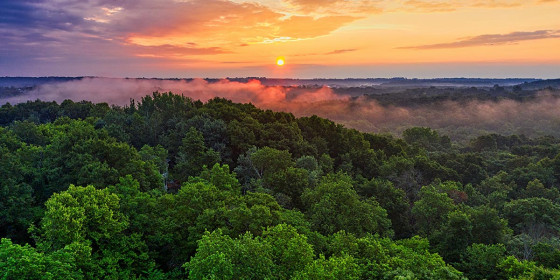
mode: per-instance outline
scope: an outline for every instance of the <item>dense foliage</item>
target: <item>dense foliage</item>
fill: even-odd
[[[362,133],[315,116],[296,118],[291,114],[261,110],[250,104],[239,104],[217,98],[204,103],[168,93],[155,93],[125,107],[67,101],[61,103],[36,101],[0,107],[0,279],[419,279],[560,279],[560,140],[552,137],[530,139],[522,135],[507,136],[491,134],[473,138],[468,145],[460,145],[430,128],[410,128],[399,138],[383,134]]]

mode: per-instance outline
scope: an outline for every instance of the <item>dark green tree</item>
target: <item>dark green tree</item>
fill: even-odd
[[[335,174],[330,174],[322,178],[319,184],[315,188],[306,190],[302,196],[302,201],[308,210],[307,215],[312,224],[312,228],[325,235],[332,234],[341,230],[345,230],[358,236],[363,236],[368,233],[377,233],[384,236],[392,236],[391,222],[387,217],[387,212],[374,199],[361,200],[354,189],[352,179],[347,175],[339,173]]]
[[[182,144],[179,148],[179,152],[177,156],[176,163],[173,174],[173,178],[181,182],[186,181],[189,176],[198,176],[202,170],[203,166],[211,166],[220,161],[219,153],[210,148],[209,150],[204,143],[204,139],[201,133],[197,131],[194,127],[191,127],[185,136],[182,140]]]

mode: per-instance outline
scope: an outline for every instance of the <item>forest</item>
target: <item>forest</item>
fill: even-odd
[[[408,127],[401,135],[361,132],[318,116],[296,117],[290,113],[260,109],[249,103],[236,103],[224,98],[215,98],[202,102],[177,94],[156,92],[124,106],[84,101],[30,101],[0,106],[0,279],[386,279],[560,279],[560,137],[489,133],[458,142],[454,138],[428,127]]]

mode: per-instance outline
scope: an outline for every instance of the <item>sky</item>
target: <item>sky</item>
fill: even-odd
[[[431,78],[435,77],[544,78],[560,78],[560,0],[452,0],[448,1],[430,0],[254,0],[1,0],[0,8],[0,76],[77,76],[186,78],[197,77],[352,78],[387,77]],[[281,56],[285,58],[285,65],[277,66],[274,61]]]

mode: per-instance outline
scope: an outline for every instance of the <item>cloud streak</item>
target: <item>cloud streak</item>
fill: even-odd
[[[382,7],[383,1],[375,0],[285,0],[285,2],[294,6],[301,12],[310,13],[335,14],[346,13],[351,13],[357,15],[375,14],[382,12]]]
[[[357,51],[359,49],[355,49],[355,48],[353,49],[340,49],[325,53],[327,55],[332,55],[345,53]]]
[[[523,41],[556,38],[560,38],[560,30],[536,30],[538,31],[518,32],[514,32],[506,34],[486,34],[468,38],[454,42],[442,43],[416,46],[400,47],[402,49],[414,49],[425,50],[434,49],[457,48],[498,45],[508,44],[512,44]]]
[[[155,57],[167,59],[182,59],[191,57],[193,55],[209,55],[229,53],[231,51],[216,47],[202,48],[194,47],[191,45],[180,46],[168,45],[162,45],[160,46],[134,46],[130,48],[133,53],[138,56],[151,57]]]
[[[407,0],[405,1],[401,1],[400,5],[396,5],[393,9],[404,10],[402,9],[417,12],[446,12],[455,11],[464,8],[507,8],[523,6],[523,5],[540,4],[546,2],[552,2],[557,0],[546,1],[540,0],[527,0],[523,1],[515,0],[473,0],[469,1],[461,0],[449,0],[445,1],[431,0]]]

